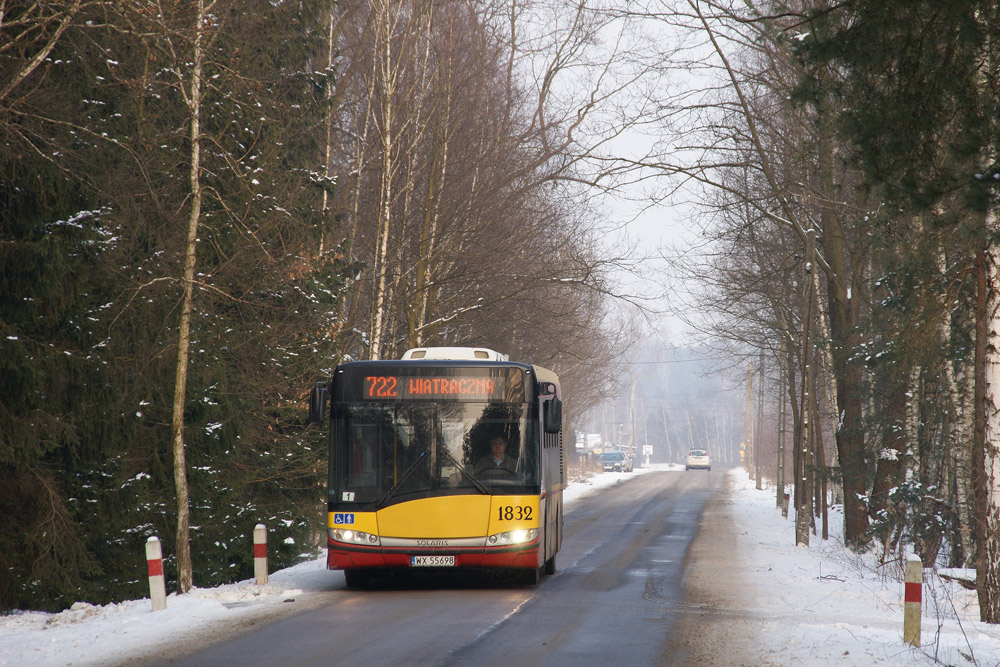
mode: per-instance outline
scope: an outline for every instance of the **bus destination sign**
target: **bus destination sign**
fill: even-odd
[[[418,399],[441,400],[503,400],[505,395],[505,377],[404,376],[398,375],[363,375],[363,398],[369,400],[414,400]]]

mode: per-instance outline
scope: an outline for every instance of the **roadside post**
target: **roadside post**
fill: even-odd
[[[253,552],[254,558],[254,570],[257,585],[262,585],[267,584],[268,580],[267,545],[267,530],[265,524],[257,524],[253,532],[254,540]]]
[[[146,547],[146,555],[148,570],[150,594],[153,612],[166,609],[165,579],[163,569],[161,544],[158,538],[154,536],[147,539]]]
[[[910,554],[907,558],[904,573],[904,623],[903,636],[904,642],[917,647],[920,647],[923,569],[921,560],[916,554]]]

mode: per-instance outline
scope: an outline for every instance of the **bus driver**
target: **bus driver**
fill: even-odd
[[[474,472],[478,475],[485,471],[495,469],[503,470],[511,473],[515,473],[516,461],[505,453],[506,445],[504,438],[498,434],[489,440],[490,448],[490,453],[479,460],[474,467]]]

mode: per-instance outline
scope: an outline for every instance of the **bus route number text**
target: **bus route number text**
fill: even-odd
[[[396,398],[398,378],[394,376],[365,376],[366,390],[366,394],[368,398]]]
[[[531,520],[532,516],[532,506],[500,506],[498,509],[498,519],[502,521],[512,521]]]

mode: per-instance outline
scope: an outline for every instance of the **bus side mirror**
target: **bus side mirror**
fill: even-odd
[[[324,423],[329,390],[328,382],[322,381],[317,383],[310,392],[309,407],[309,414],[306,424],[319,424]]]
[[[543,402],[544,414],[543,420],[544,422],[544,429],[546,433],[555,434],[561,432],[562,420],[562,401],[556,397]]]

